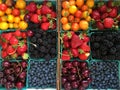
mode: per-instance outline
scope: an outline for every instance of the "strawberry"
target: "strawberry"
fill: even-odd
[[[83,39],[84,42],[89,42],[90,40],[91,39],[87,36],[84,36]]]
[[[32,15],[30,21],[31,19],[31,22],[38,24],[39,22],[39,18],[38,14],[34,14]]]
[[[103,5],[100,7],[99,8],[101,9],[99,9],[101,13],[103,13],[107,12],[107,6],[105,4]]]
[[[8,44],[3,42],[2,45],[2,49],[6,49],[8,45]]]
[[[78,57],[79,55],[78,49],[75,49],[71,48],[71,52],[73,56],[74,57]]]
[[[52,30],[56,29],[57,25],[56,26],[56,22],[53,22],[51,28]]]
[[[90,54],[91,53],[82,53],[84,54],[79,54],[79,59],[82,60],[87,60]]]
[[[69,48],[70,47],[70,43],[68,41],[64,41],[66,42],[63,42],[63,44],[65,48]]]
[[[10,40],[9,41],[11,45],[17,45],[19,41],[18,40],[15,36],[12,36]]]
[[[10,55],[14,54],[16,52],[16,48],[15,50],[11,45],[9,45],[6,50],[7,54]]]
[[[6,51],[2,50],[1,52],[1,56],[2,58],[6,58],[8,55]]]
[[[109,15],[112,19],[113,18],[117,17],[118,13],[117,9],[116,8],[112,8],[110,12],[109,11]]]
[[[53,19],[53,18],[56,18],[57,15],[56,12],[52,11],[50,14],[48,14],[48,17]],[[49,16],[50,15],[50,16]]]
[[[35,12],[37,10],[37,6],[35,2],[31,2],[26,6],[26,10],[28,10],[30,12]]]
[[[49,14],[53,11],[46,5],[42,5],[41,10],[41,14],[45,15],[48,14]]]
[[[28,45],[24,44],[20,46],[18,46],[17,51],[18,54],[21,55],[25,52],[27,51],[27,46]]]
[[[47,22],[48,20],[48,18],[44,15],[43,14],[41,22]]]
[[[27,60],[29,57],[28,53],[23,53],[22,55],[22,59],[25,60]]]
[[[108,17],[110,15],[108,13],[104,13],[101,15],[101,19],[104,19]]]
[[[76,48],[80,46],[83,42],[79,37],[79,35],[78,37],[75,33],[72,37],[71,42],[71,46],[72,48]]]
[[[61,59],[64,60],[70,60],[70,56],[68,51],[67,50],[63,50],[62,52],[62,56]]]
[[[62,37],[63,41],[67,41],[73,37],[71,36],[75,33],[72,31],[68,31],[70,32],[64,33],[64,35]]]
[[[22,36],[21,34],[22,38],[27,38],[27,36],[26,32],[22,32]]]
[[[96,24],[96,25],[99,30],[103,30],[104,28],[103,22],[102,24],[99,20]]]
[[[11,39],[12,35],[12,33],[5,33],[4,36],[5,39],[9,41]]]
[[[105,18],[103,23],[105,28],[112,28],[113,24],[114,24],[114,20],[111,18]]]
[[[43,22],[45,23],[41,23],[41,29],[45,31],[47,31],[49,29],[50,23],[48,22]]]
[[[21,31],[19,29],[15,31],[14,34],[16,37],[21,37]]]
[[[37,9],[36,13],[39,15],[41,15],[41,8]]]
[[[91,17],[96,20],[100,20],[100,14],[97,10],[93,10],[91,14]]]
[[[81,49],[85,52],[89,52],[90,50],[90,46],[86,44],[88,43],[86,42],[85,42],[80,46],[80,50]]]

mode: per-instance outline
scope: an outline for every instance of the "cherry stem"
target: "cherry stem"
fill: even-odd
[[[78,65],[77,67],[78,75],[81,82],[81,74],[80,76]]]

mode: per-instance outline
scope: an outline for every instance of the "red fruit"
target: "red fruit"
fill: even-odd
[[[88,87],[89,83],[87,80],[83,80],[81,83],[81,84],[84,88]]]
[[[24,79],[26,76],[26,72],[24,71],[20,73],[19,77],[20,79]]]
[[[107,12],[107,7],[104,3],[104,5],[102,5],[99,9],[101,13],[103,13]]]
[[[42,5],[41,10],[41,14],[45,15],[48,14],[49,14],[53,11],[46,5]]]
[[[66,62],[64,65],[65,67],[69,69],[73,68],[72,62]]]
[[[66,42],[63,42],[64,48],[69,48],[70,47],[70,43],[68,41],[64,41]]]
[[[41,15],[41,9],[37,9],[36,13],[39,15]]]
[[[6,11],[7,7],[7,5],[3,3],[1,4],[0,5],[0,10],[2,11]]]
[[[72,31],[68,32],[63,35],[63,41],[67,41],[73,37],[71,36],[75,33]]]
[[[32,15],[30,20],[32,21],[30,22],[37,23],[35,24],[39,23],[39,16],[36,14],[34,14]]]
[[[21,82],[17,82],[16,85],[17,88],[20,89],[24,87],[24,84]]]
[[[74,57],[78,57],[79,55],[78,49],[75,49],[71,48],[71,52],[73,56]]]
[[[77,89],[79,87],[79,83],[76,81],[74,81],[71,83],[72,87],[72,88]]]
[[[27,45],[25,44],[21,46],[18,46],[17,51],[18,54],[21,55],[25,52],[27,51]]]
[[[7,54],[10,55],[14,54],[16,51],[12,46],[8,46],[6,50]]]
[[[57,25],[56,26],[56,22],[53,22],[51,28],[52,30],[56,29]]]
[[[63,38],[64,43],[65,42],[69,40],[69,38],[66,33],[65,35],[64,33]]]
[[[114,24],[114,20],[111,18],[105,18],[103,23],[105,28],[112,28],[113,24]]]
[[[24,20],[27,22],[29,22],[31,17],[33,13],[29,13],[24,16]]]
[[[83,42],[79,37],[78,35],[74,34],[72,37],[71,42],[71,46],[72,48],[76,48],[80,46]]]
[[[19,41],[18,40],[15,36],[12,36],[9,42],[10,42],[11,45],[17,45]]]
[[[36,12],[37,8],[37,6],[35,2],[31,2],[26,6],[26,10],[29,10],[27,11],[34,13],[32,12]]]
[[[91,17],[96,20],[100,20],[100,14],[97,10],[93,10],[91,14]]]
[[[8,56],[7,52],[2,50],[1,52],[1,56],[2,58],[6,58]]]
[[[86,44],[88,43],[86,42],[85,42],[80,46],[80,50],[81,49],[86,52],[89,52],[90,50],[90,46]]]
[[[62,52],[62,56],[61,59],[64,60],[70,60],[70,56],[68,51],[67,50],[63,50]]]
[[[2,48],[3,50],[7,48],[8,44],[3,42],[2,44]]]
[[[62,73],[65,74],[67,73],[67,68],[63,67],[62,69]]]
[[[48,20],[48,18],[47,17],[43,15],[42,18],[41,22],[47,22]]]
[[[96,24],[96,25],[99,30],[103,30],[104,28],[103,22],[102,24],[99,20]]]
[[[77,69],[76,68],[72,68],[71,71],[74,75],[75,74],[77,73]]]
[[[72,62],[72,63],[74,67],[77,67],[81,64],[76,60]]]
[[[84,42],[89,42],[90,40],[91,39],[87,36],[84,36],[83,39]]]
[[[21,64],[22,67],[25,68],[27,67],[27,62],[26,61],[22,61]]]
[[[27,38],[27,36],[26,32],[22,32],[22,38]]]
[[[79,54],[79,59],[82,60],[87,60],[89,55],[91,54],[88,53],[82,53],[84,54]]]
[[[50,23],[48,22],[43,22],[45,23],[41,23],[41,29],[45,31],[47,31],[49,29]]]
[[[12,35],[12,33],[6,33],[3,35],[3,39],[4,38],[9,41],[11,39]]]
[[[19,29],[15,31],[14,34],[16,37],[21,37],[21,33],[22,34],[20,30]]]
[[[88,78],[90,73],[91,72],[87,69],[82,72],[83,77]]]
[[[82,12],[79,10],[78,9],[75,13],[75,17],[77,18],[81,18],[82,16]]]
[[[17,16],[21,15],[20,14],[20,13],[19,9],[15,8],[12,10],[12,15]]]
[[[117,9],[116,8],[112,8],[110,12],[109,11],[109,15],[112,19],[113,18],[117,17],[118,13]]]
[[[81,68],[85,68],[88,67],[87,63],[85,62],[81,62],[80,65]]]
[[[50,14],[50,18],[53,18],[51,19],[56,18],[57,15],[56,12],[52,11]]]
[[[29,30],[27,30],[27,35],[28,37],[32,37],[33,35],[33,31]]]
[[[107,13],[103,13],[101,17],[101,19],[104,19],[108,17],[110,15]]]
[[[10,66],[10,62],[8,61],[3,61],[2,66],[5,68],[9,68]]]

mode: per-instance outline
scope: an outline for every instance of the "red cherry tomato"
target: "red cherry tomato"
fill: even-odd
[[[2,11],[6,11],[7,7],[7,5],[2,3],[1,5],[0,3],[0,10]]]
[[[20,14],[20,13],[19,9],[14,8],[12,11],[12,14],[15,16],[19,16]]]

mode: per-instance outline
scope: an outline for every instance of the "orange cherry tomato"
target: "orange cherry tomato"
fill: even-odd
[[[62,3],[62,7],[63,9],[67,9],[71,6],[70,5],[69,1],[63,1]]]
[[[79,23],[80,22],[80,18],[76,18],[75,17],[74,22]]]
[[[68,23],[68,21],[67,17],[62,17],[61,19],[61,23],[64,24]]]
[[[84,4],[81,8],[82,11],[87,11],[88,10],[88,6]]]
[[[62,25],[63,30],[67,31],[71,29],[71,27],[70,23],[65,23],[67,24]]]
[[[68,18],[69,23],[70,22],[74,22],[74,15],[69,15]]]
[[[80,18],[82,17],[82,11],[78,10],[75,12],[75,17]]]
[[[79,29],[79,24],[77,23],[72,23],[71,29],[74,31],[78,31]]]
[[[66,17],[70,15],[68,14],[70,14],[68,10],[63,9],[61,13],[62,13],[62,16]]]

